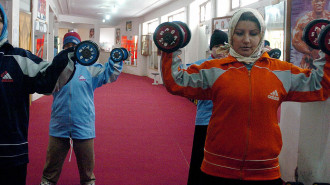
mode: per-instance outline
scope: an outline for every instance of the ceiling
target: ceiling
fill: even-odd
[[[83,19],[85,18],[91,21],[96,21],[106,25],[115,26],[120,23],[121,20],[126,19],[132,18],[139,17],[160,7],[174,1],[175,0],[53,0],[54,3],[57,9],[57,14],[62,17],[70,17],[72,18],[61,20],[68,22],[72,19],[73,16]],[[110,15],[110,19],[106,19],[106,15]],[[103,23],[103,18],[105,22]]]

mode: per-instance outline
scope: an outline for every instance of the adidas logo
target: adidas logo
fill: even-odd
[[[13,82],[13,80],[9,73],[6,71],[5,71],[1,74],[2,82]]]
[[[279,101],[279,98],[277,90],[275,90],[267,96],[269,97],[267,98],[274,100]]]
[[[80,75],[79,77],[79,81],[85,81],[87,80],[83,77],[85,76]]]

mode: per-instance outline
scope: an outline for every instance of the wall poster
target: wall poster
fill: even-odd
[[[95,29],[94,28],[90,28],[89,34],[89,38],[91,39],[95,39],[94,38]]]
[[[291,39],[290,58],[290,62],[294,64],[303,68],[307,68],[311,69],[314,68],[313,61],[321,56],[318,55],[319,50],[313,49],[308,46],[302,39],[303,30],[309,22],[315,19],[321,18],[330,20],[330,14],[329,10],[330,10],[329,0],[292,0],[291,17]],[[316,17],[316,15],[321,15],[321,17]]]
[[[131,31],[132,29],[132,21],[127,21],[126,24],[126,31]]]
[[[146,56],[150,56],[151,54],[151,45],[152,47],[151,35],[142,35],[141,42],[141,55]]]
[[[38,57],[43,58],[44,54],[43,55],[44,47],[45,35],[42,35],[42,38],[40,38],[36,39],[36,54]]]
[[[137,66],[137,57],[138,43],[138,36],[136,35],[134,36],[129,36],[129,38],[126,36],[122,36],[121,39],[121,47],[122,47],[126,48],[129,54],[129,56],[125,62],[126,65]]]
[[[115,38],[116,38],[115,44],[120,44],[120,28],[116,28]]]
[[[46,0],[39,0],[38,3],[37,18],[41,19],[42,20],[46,21]]]
[[[27,50],[31,51],[31,29],[32,26],[31,21],[31,14],[26,13],[22,11],[20,13],[19,34],[19,47]]]
[[[229,23],[229,22],[231,18],[231,16],[225,16],[227,17],[223,17],[213,18],[212,21],[212,34],[215,29],[216,29],[224,31],[228,33]]]

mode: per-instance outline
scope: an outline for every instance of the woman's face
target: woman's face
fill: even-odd
[[[243,56],[248,57],[255,51],[261,39],[261,35],[260,32],[261,32],[256,23],[251,21],[239,21],[236,26],[232,39],[232,46],[235,51],[239,54]]]

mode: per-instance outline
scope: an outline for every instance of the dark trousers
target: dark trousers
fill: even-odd
[[[27,164],[25,164],[23,165],[11,167],[5,167],[7,168],[0,167],[0,184],[3,185],[26,185],[27,168]]]
[[[192,151],[190,164],[188,180],[188,185],[198,185],[201,174],[202,173],[200,168],[204,157],[204,149],[205,141],[207,130],[208,125],[196,125],[195,127],[195,131],[194,135]]]
[[[280,179],[271,180],[261,181],[246,181],[233,179],[229,179],[208,175],[202,172],[202,174],[200,178],[199,185],[283,185],[283,181]]]
[[[70,148],[70,138],[61,138],[49,136],[49,142],[47,150],[46,161],[43,172],[42,182],[48,181],[56,184],[59,179],[65,159],[68,152]],[[80,181],[82,185],[88,184],[92,184],[95,180],[95,176],[93,172],[95,164],[94,145],[94,139],[86,139],[82,140],[78,139],[73,139],[73,149],[75,153],[77,163],[80,176]]]

